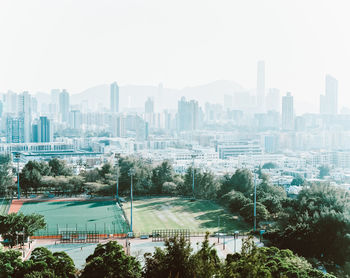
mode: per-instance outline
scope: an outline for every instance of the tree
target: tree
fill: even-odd
[[[48,163],[51,169],[51,175],[56,176],[71,176],[72,174],[72,170],[71,168],[67,166],[66,162],[64,160],[60,160],[56,158],[52,158]]]
[[[278,167],[278,165],[272,162],[269,162],[265,163],[262,167],[262,169],[274,169]]]
[[[252,200],[246,197],[245,197],[243,193],[232,190],[232,191],[226,194],[222,197],[222,199],[227,206],[229,207],[232,212],[236,212],[238,211],[246,205],[253,202],[252,201]]]
[[[50,170],[49,164],[43,161],[37,162],[39,161],[29,161],[24,167],[21,172],[20,175],[20,185],[26,195],[28,194],[28,191],[33,190],[36,192],[41,186],[41,184],[42,176],[46,176],[50,175],[51,171]]]
[[[335,278],[334,276],[327,274],[323,274],[322,272],[315,269],[303,258],[293,254],[290,250],[281,250],[275,247],[266,247],[258,248],[254,242],[252,237],[251,237],[243,241],[242,249],[241,253],[229,254],[226,259],[225,265],[222,272],[222,277],[233,278],[274,277],[294,277],[327,278]]]
[[[4,196],[7,194],[9,187],[13,184],[11,172],[11,157],[8,155],[4,154],[0,154],[0,196]]]
[[[332,262],[331,265],[339,264],[343,265],[350,255],[350,221],[348,212],[350,208],[350,196],[349,192],[327,185],[312,185],[302,190],[299,194],[297,199],[286,203],[284,208],[284,212],[279,218],[274,231],[267,233],[266,237],[270,239],[277,247],[284,248],[288,248],[306,257],[312,257],[324,262]]]
[[[254,219],[254,203],[250,203],[241,208],[239,212],[242,217],[248,222],[252,222]],[[257,223],[260,221],[267,220],[269,217],[269,213],[265,206],[262,204],[258,202],[256,204],[256,219]]]
[[[330,174],[330,170],[329,166],[325,165],[323,165],[318,168],[319,170],[319,178],[322,179],[326,176],[329,176]]]
[[[146,278],[161,278],[166,277],[171,278],[180,277],[184,278],[195,277],[193,274],[195,265],[193,260],[191,258],[192,249],[190,243],[186,241],[184,237],[174,237],[166,240],[165,243],[165,250],[157,247],[153,255],[147,252],[144,256],[145,260],[144,275],[142,275]]]
[[[177,185],[173,182],[165,182],[162,187],[163,193],[171,195],[175,195],[177,192]]]
[[[257,198],[258,201],[265,206],[269,213],[276,215],[277,213],[281,212],[282,208],[282,203],[286,198],[286,193],[283,187],[274,185],[271,184],[269,180],[269,176],[265,174],[261,175],[262,180],[260,184],[258,185],[256,190]],[[250,193],[253,194],[254,192]]]
[[[46,227],[46,222],[45,224],[44,216],[36,214],[31,214],[25,215],[22,213],[12,213],[7,215],[0,215],[0,233],[4,239],[8,239],[11,246],[15,246],[16,242],[22,243],[24,237],[32,236],[36,231],[42,229]]]
[[[136,278],[141,277],[141,267],[139,262],[133,257],[126,255],[123,250],[123,247],[113,240],[103,245],[98,244],[93,254],[89,256],[86,260],[86,264],[82,272],[81,278],[98,278],[103,277],[110,278],[114,277],[125,278]]]
[[[171,165],[168,161],[165,160],[159,165],[152,169],[152,182],[153,184],[152,189],[153,193],[159,193],[159,194],[163,193],[163,184],[166,182],[173,182],[173,177],[174,173],[173,169]]]
[[[291,185],[300,186],[304,184],[305,180],[299,175],[295,176],[297,177],[294,177],[291,183]]]
[[[243,193],[246,197],[250,194],[253,188],[253,177],[251,172],[247,169],[237,169],[235,173],[233,174],[229,180],[228,181],[228,176],[225,176],[221,186],[221,188],[218,195],[220,197],[226,194],[232,190],[238,191]]]
[[[201,249],[196,253],[192,255],[191,259],[195,268],[194,269],[194,277],[198,277],[207,278],[215,277],[219,275],[221,270],[221,263],[216,250],[213,245],[209,245],[209,233],[207,232],[204,240],[201,245]]]
[[[0,278],[7,278],[16,277],[18,273],[20,273],[23,268],[23,263],[21,257],[21,252],[14,250],[9,249],[11,250],[3,251],[5,250],[0,250]]]

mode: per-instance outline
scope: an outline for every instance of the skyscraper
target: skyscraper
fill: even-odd
[[[293,101],[293,97],[290,92],[287,92],[287,95],[282,97],[282,129],[285,130],[293,130],[294,128],[294,112]]]
[[[257,68],[257,100],[258,110],[260,111],[264,111],[265,95],[265,62],[263,61],[258,61]]]
[[[145,113],[148,114],[153,114],[154,112],[154,101],[153,99],[149,97],[146,101],[145,104]]]
[[[179,131],[191,131],[195,130],[199,128],[200,121],[199,117],[200,117],[198,102],[194,100],[188,101],[186,101],[185,97],[182,97],[180,101],[178,103],[178,127]]]
[[[24,131],[24,118],[22,117],[14,117],[8,116],[6,122],[6,135],[7,143],[23,143],[25,142]]]
[[[82,116],[80,110],[71,110],[69,114],[69,124],[70,128],[79,130],[81,128]]]
[[[115,82],[110,85],[110,112],[114,113],[118,113],[119,111],[119,88],[117,82]]]
[[[59,95],[59,111],[61,119],[62,122],[67,123],[69,119],[69,113],[70,103],[69,98],[69,94],[64,88]]]
[[[46,117],[41,116],[38,123],[38,142],[49,142],[51,141],[50,124],[50,120]]]
[[[327,74],[325,80],[325,87],[326,89],[325,96],[326,110],[327,114],[334,115],[338,114],[338,82],[335,78],[330,75]]]
[[[18,95],[18,116],[24,119],[24,142],[30,142],[31,140],[31,123],[32,119],[31,108],[31,97],[29,93],[27,92],[23,92],[23,93]]]

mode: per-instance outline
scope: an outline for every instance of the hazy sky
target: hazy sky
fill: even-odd
[[[311,111],[318,111],[320,93],[324,92],[324,77],[327,72],[339,80],[340,106],[350,106],[350,30],[349,1],[293,0],[244,0],[210,1],[178,0],[174,1],[160,0],[135,1],[131,0],[118,1],[96,0],[45,0],[41,1],[27,0],[0,0],[0,92],[11,90],[48,91],[52,88],[66,88],[73,94],[95,85],[115,81],[122,85],[129,84],[157,85],[161,81],[165,87],[178,88],[207,83],[220,79],[233,80],[247,88],[254,88],[256,84],[256,61],[262,59],[266,61],[266,86],[280,88],[282,92],[291,91],[298,101],[312,102]]]

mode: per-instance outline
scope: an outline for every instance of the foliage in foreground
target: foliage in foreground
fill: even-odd
[[[44,216],[36,214],[31,214],[25,215],[22,213],[13,213],[6,215],[0,215],[0,233],[3,239],[9,241],[10,246],[14,246],[17,242],[19,243],[23,243],[23,239],[34,234],[38,230],[42,229],[46,227]]]
[[[144,254],[145,264],[143,270],[136,258],[125,254],[122,246],[115,242],[109,242],[103,245],[99,244],[92,255],[87,258],[85,267],[80,273],[76,271],[74,264],[70,257],[64,252],[53,253],[42,247],[35,249],[28,261],[22,262],[20,252],[12,250],[0,251],[0,278],[32,278],[37,277],[70,278],[74,277],[91,278],[161,278],[165,277],[172,278],[179,277],[186,278],[199,277],[203,278],[218,277],[224,278],[275,277],[287,277],[334,278],[333,276],[314,269],[305,259],[295,255],[289,250],[281,250],[275,247],[257,248],[251,237],[243,242],[242,252],[228,255],[225,261],[220,260],[213,245],[209,245],[208,233],[198,252],[193,252],[189,242],[182,237],[166,240],[164,249],[157,248],[153,254],[149,253]]]
[[[123,247],[116,242],[114,240],[103,245],[99,244],[96,248],[93,254],[89,256],[86,260],[86,265],[81,275],[82,278],[116,277],[125,278],[137,278],[141,277],[141,267],[139,262],[134,257],[126,255],[124,252]]]
[[[75,278],[76,271],[73,260],[64,252],[57,252],[53,253],[44,247],[34,249],[29,260],[23,262],[21,258],[21,252],[13,250],[4,251],[0,252],[0,278],[71,278]]]

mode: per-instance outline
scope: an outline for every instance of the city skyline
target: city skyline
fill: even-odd
[[[294,1],[290,3],[279,1],[253,1],[239,3],[230,1],[214,2],[194,1],[190,3],[178,1],[176,5],[166,1],[154,1],[127,3],[104,1],[100,3],[76,1],[52,1],[49,5],[43,1],[17,2],[4,1],[0,5],[0,32],[5,43],[0,46],[0,92],[13,91],[47,92],[54,88],[65,88],[72,94],[78,93],[90,87],[100,84],[109,84],[115,80],[122,86],[127,84],[144,85],[163,83],[166,88],[180,88],[202,84],[218,80],[233,80],[247,89],[256,88],[256,60],[266,61],[266,88],[278,88],[283,93],[289,91],[293,93],[297,102],[299,98],[315,112],[319,110],[318,100],[320,94],[324,93],[324,76],[329,73],[339,81],[339,103],[350,107],[349,91],[350,86],[345,65],[350,63],[350,56],[347,52],[350,42],[346,27],[350,24],[349,19],[346,15],[347,3],[339,1]],[[181,22],[177,21],[178,15],[182,18]]]

